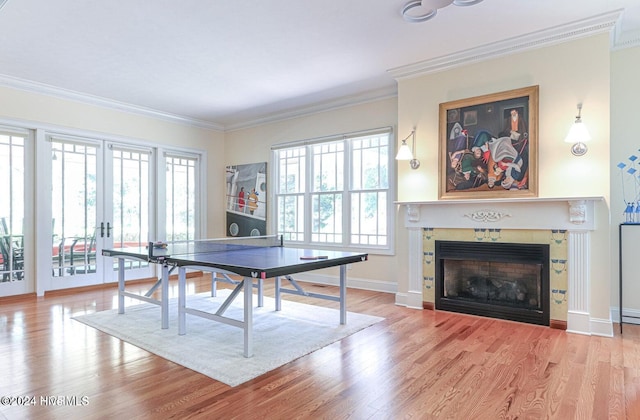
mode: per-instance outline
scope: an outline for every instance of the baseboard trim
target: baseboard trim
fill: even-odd
[[[567,323],[566,321],[556,320],[550,320],[550,324],[549,327],[553,329],[563,330],[566,331],[567,329]]]

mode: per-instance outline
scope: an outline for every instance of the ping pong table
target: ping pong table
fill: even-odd
[[[147,247],[104,249],[101,254],[118,259],[118,313],[125,314],[124,297],[138,299],[161,306],[161,328],[168,328],[168,281],[170,273],[178,268],[178,334],[183,335],[187,333],[186,314],[193,315],[241,328],[244,332],[244,357],[253,356],[253,287],[257,288],[258,306],[263,306],[263,282],[268,279],[275,279],[275,311],[282,310],[282,294],[286,293],[340,302],[340,324],[346,324],[346,273],[348,264],[365,261],[369,258],[365,253],[285,247],[280,236],[261,236],[257,237],[227,238],[178,242],[159,245],[150,242]],[[219,307],[212,313],[187,306],[186,275],[187,268],[212,272],[211,293],[215,297],[218,280],[235,285],[232,291]],[[127,292],[125,288],[125,263],[127,259],[140,260],[162,265],[162,276],[145,295]],[[291,275],[321,269],[331,267],[340,267],[339,296],[306,292]],[[225,316],[225,312],[240,294],[243,293],[243,320]],[[150,297],[157,288],[162,287],[160,300]],[[292,287],[283,287],[282,282],[283,277]],[[234,280],[229,274],[241,276],[242,280]]]

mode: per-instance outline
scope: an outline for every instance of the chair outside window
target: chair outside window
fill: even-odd
[[[6,217],[0,218],[0,250],[1,262],[0,264],[2,276],[1,282],[6,282],[12,280],[12,275],[14,280],[22,280],[24,276],[24,240],[23,235],[12,235],[10,230],[9,230]]]
[[[79,238],[75,239],[70,249],[70,256],[71,269],[73,273],[78,274],[92,273],[96,272],[96,238],[95,233],[89,238]]]
[[[72,237],[53,239],[59,243],[53,246],[57,248],[54,252],[54,275],[62,276],[91,273],[96,272],[96,237],[94,232],[90,237]]]

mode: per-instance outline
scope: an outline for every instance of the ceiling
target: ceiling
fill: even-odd
[[[616,26],[610,26],[615,42],[640,41],[640,0],[485,0],[476,5],[464,7],[452,5],[440,9],[433,19],[420,23],[409,23],[402,18],[401,10],[408,0],[244,0],[99,0],[0,0],[0,84],[203,125],[214,129],[229,130],[262,122],[396,94],[396,78],[444,62],[450,57],[473,56],[472,51],[510,51],[509,44],[531,45],[532,38],[554,39],[553,33],[569,27],[574,35],[581,25],[593,24],[604,16],[615,18]]]

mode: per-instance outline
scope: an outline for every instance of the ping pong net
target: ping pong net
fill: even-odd
[[[244,250],[251,248],[268,247],[283,247],[283,242],[282,235],[268,235],[264,236],[235,237],[197,240],[166,242],[168,243],[149,242],[148,249],[150,260],[168,258],[183,255],[191,255],[217,253]]]

